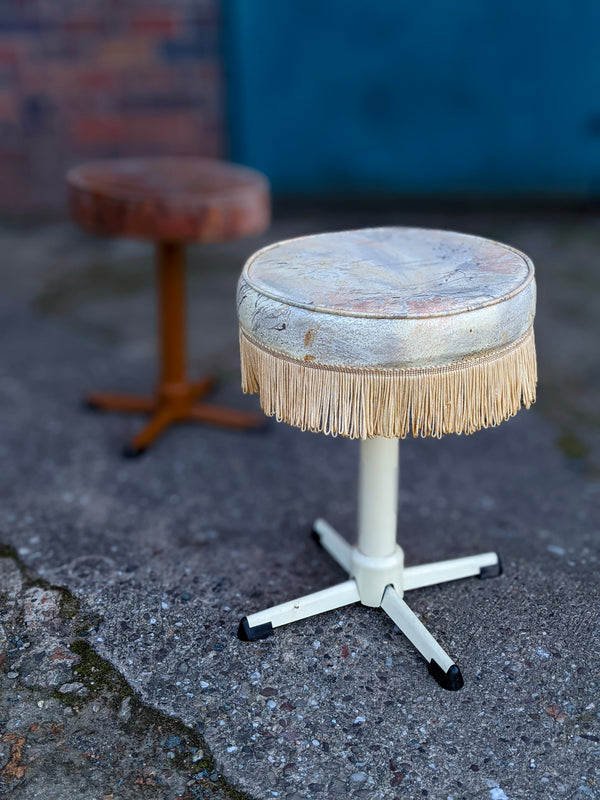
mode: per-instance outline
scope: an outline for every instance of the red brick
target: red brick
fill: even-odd
[[[17,124],[19,120],[19,107],[16,91],[0,91],[0,123],[8,123]]]
[[[164,8],[157,9],[146,9],[133,12],[130,19],[130,25],[133,32],[137,34],[141,34],[164,37],[174,36],[180,34],[183,28],[183,21],[181,15],[175,11]]]
[[[0,64],[15,66],[24,60],[30,57],[32,46],[31,41],[23,38],[12,38],[4,38],[0,39]]]
[[[131,67],[139,68],[154,61],[155,50],[153,42],[141,37],[120,37],[104,41],[99,48],[99,62],[103,66],[115,69],[121,69]]]
[[[78,91],[89,91],[93,92],[113,90],[118,90],[119,86],[119,80],[117,75],[112,71],[91,68],[78,71],[76,77],[76,86]]]
[[[70,35],[85,34],[96,34],[101,33],[105,26],[105,22],[102,17],[78,15],[62,21],[62,27],[66,33]]]
[[[224,148],[222,98],[223,77],[216,47],[201,59],[169,64],[160,45],[202,27],[212,35],[219,21],[217,0],[188,0],[184,3],[170,3],[166,0],[137,0],[131,3],[108,3],[97,0],[66,4],[58,0],[11,1],[10,17],[30,22],[33,12],[42,29],[0,35],[0,212],[63,206],[64,172],[69,165],[85,158],[158,153],[221,155]]]
[[[75,143],[88,144],[104,144],[108,142],[118,142],[122,141],[125,133],[125,124],[120,116],[112,115],[103,115],[99,116],[80,116],[70,127],[71,137]]]
[[[117,145],[130,144],[151,144],[162,148],[163,153],[170,148],[178,152],[188,150],[192,152],[201,144],[198,121],[191,112],[163,113],[150,113],[92,115],[82,116],[75,121],[70,130],[73,141],[78,144],[85,145],[113,143]]]
[[[163,93],[176,91],[177,86],[186,85],[184,76],[180,76],[175,70],[168,68],[158,62],[139,69],[133,68],[119,73],[120,88],[122,94],[151,91],[159,95]]]

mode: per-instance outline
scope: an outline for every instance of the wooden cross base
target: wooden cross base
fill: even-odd
[[[186,377],[185,274],[185,250],[183,244],[176,242],[158,242],[157,247],[157,293],[159,328],[160,382],[154,397],[93,393],[86,397],[86,406],[93,409],[129,413],[149,413],[151,418],[147,425],[124,447],[123,454],[128,457],[139,456],[173,423],[193,421],[235,429],[252,429],[266,426],[266,417],[261,413],[243,412],[198,401],[214,388],[215,380],[209,375],[196,382],[189,382]]]
[[[146,413],[151,415],[150,421],[142,429],[123,449],[124,457],[139,457],[167,428],[176,423],[187,422],[198,422],[240,430],[265,427],[266,418],[262,413],[244,412],[198,401],[209,393],[215,386],[215,379],[211,376],[206,376],[198,382],[160,387],[154,397],[100,393],[92,393],[87,396],[85,402],[87,407],[94,410],[137,414]]]

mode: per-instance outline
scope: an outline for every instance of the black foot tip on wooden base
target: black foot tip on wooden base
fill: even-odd
[[[271,431],[272,429],[269,418],[265,417],[262,421],[260,421],[253,425],[251,425],[244,429],[245,433],[256,435],[264,435]]]
[[[123,457],[129,459],[138,458],[146,452],[147,448],[137,448],[130,445],[125,445],[122,452]]]
[[[92,411],[96,412],[101,410],[101,406],[95,401],[90,397],[85,397],[81,402],[83,410]]]
[[[443,688],[450,691],[458,691],[464,686],[464,682],[460,670],[457,665],[453,664],[448,668],[447,673],[443,671],[436,661],[432,659],[428,666],[428,671]]]
[[[247,617],[243,617],[240,622],[237,635],[240,640],[245,641],[256,641],[267,638],[273,634],[273,625],[269,622],[261,625],[251,626],[249,625]]]

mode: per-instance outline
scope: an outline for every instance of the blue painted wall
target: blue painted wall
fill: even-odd
[[[600,3],[595,0],[431,0],[411,3],[393,0],[225,0],[224,13],[232,158],[266,171],[277,191],[359,191],[382,190],[407,193],[524,193],[587,196],[600,194]]]

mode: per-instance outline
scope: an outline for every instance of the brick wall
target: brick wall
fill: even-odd
[[[177,154],[222,155],[224,148],[222,104],[222,75],[219,50],[219,0],[0,0],[0,212],[24,212],[60,209],[64,202],[64,173],[70,165],[89,158],[128,155]]]

